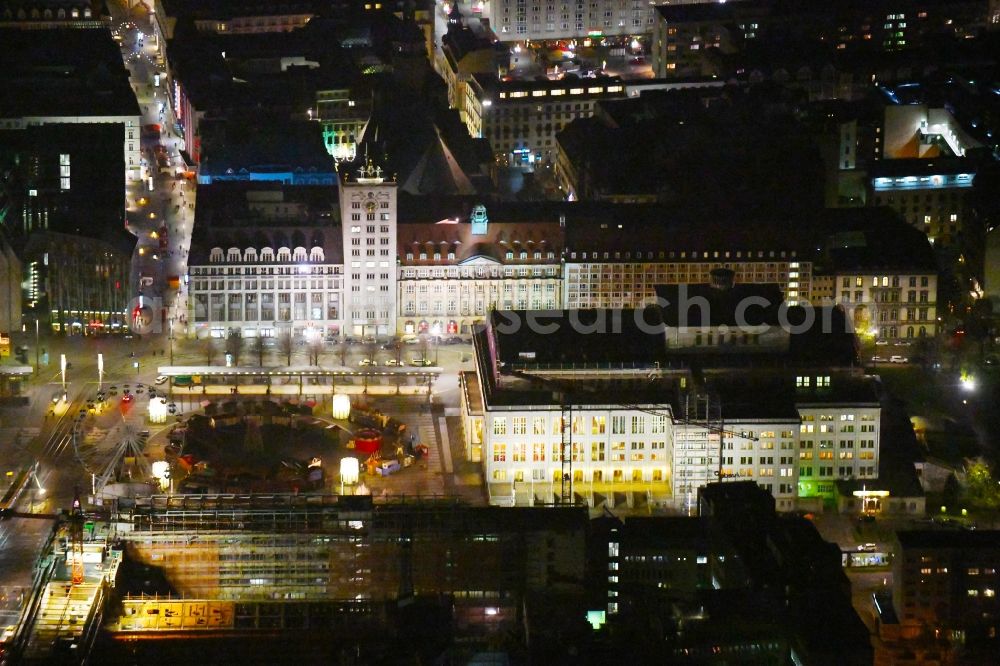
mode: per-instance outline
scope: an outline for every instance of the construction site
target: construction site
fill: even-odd
[[[140,656],[144,663],[161,663],[170,652],[161,642],[167,639],[204,640],[207,651],[221,649],[235,636],[245,636],[244,649],[262,638],[283,656],[300,649],[304,659],[333,659],[350,652],[364,662],[381,652],[417,650],[409,639],[418,629],[428,647],[461,635],[473,652],[484,641],[516,628],[526,599],[533,596],[579,595],[583,580],[587,511],[575,508],[507,510],[490,507],[470,507],[450,498],[394,499],[320,494],[276,495],[160,495],[109,504],[98,516],[85,516],[77,505],[66,515],[41,560],[40,575],[24,632],[12,641],[12,649],[28,663],[80,663],[87,654],[96,664]]]

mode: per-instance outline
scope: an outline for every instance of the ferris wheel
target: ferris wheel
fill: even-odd
[[[75,458],[88,474],[92,476],[95,494],[99,495],[109,483],[121,482],[147,482],[151,476],[151,463],[144,451],[148,434],[140,425],[122,418],[106,435],[105,441],[115,442],[108,455],[86,456],[81,452],[80,442],[84,437],[82,420],[77,420],[74,424],[71,436]]]

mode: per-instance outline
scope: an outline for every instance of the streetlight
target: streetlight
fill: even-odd
[[[66,376],[67,362],[65,354],[61,354],[60,357],[61,376],[62,388],[65,392],[66,386]]]
[[[97,359],[99,379],[99,390],[101,390],[103,382],[104,367],[103,354],[98,352]]]
[[[35,366],[36,374],[40,372],[39,347],[40,347],[39,338],[39,317],[36,313],[35,326],[35,351],[36,361]]]

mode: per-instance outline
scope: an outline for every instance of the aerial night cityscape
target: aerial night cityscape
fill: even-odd
[[[1000,664],[1000,56],[999,0],[0,0],[0,664],[265,664],[947,666]]]

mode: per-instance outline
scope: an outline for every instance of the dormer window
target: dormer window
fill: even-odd
[[[811,378],[808,376],[796,376],[796,388],[809,388],[811,383]]]

